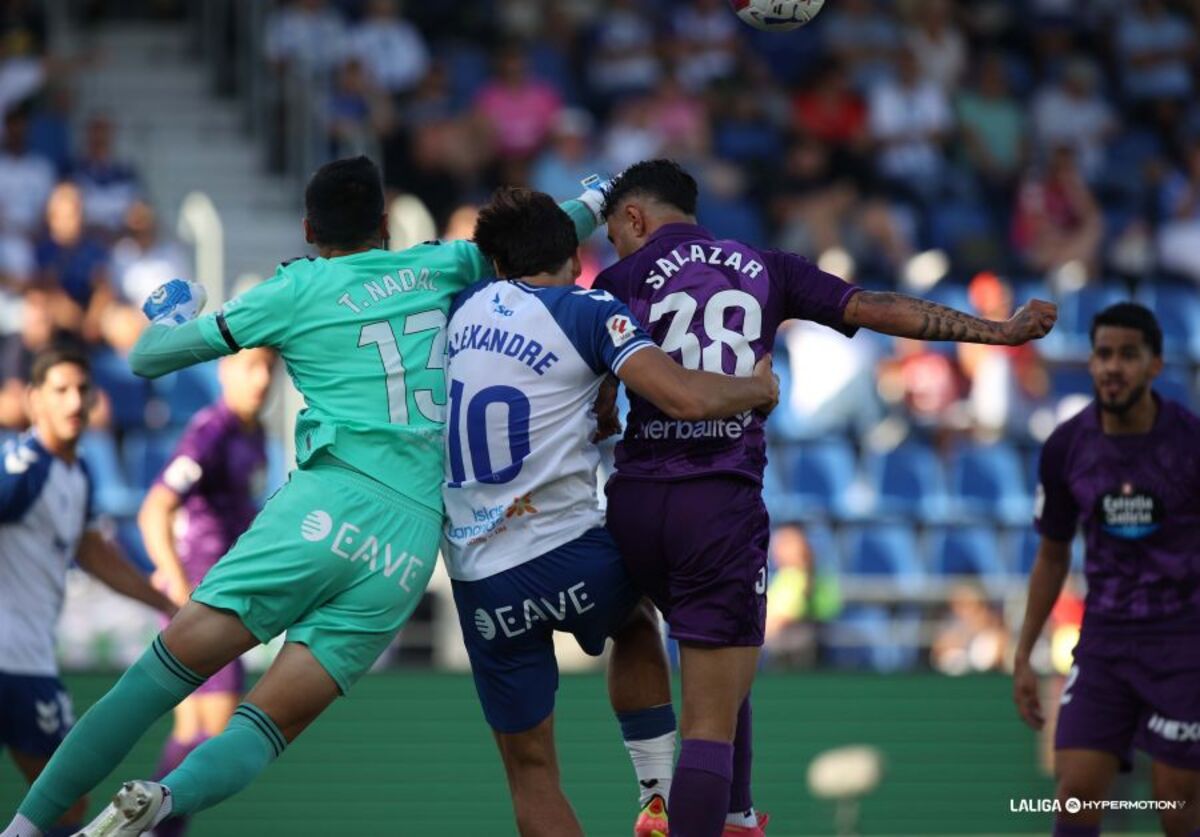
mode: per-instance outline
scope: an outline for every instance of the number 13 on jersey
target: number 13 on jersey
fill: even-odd
[[[391,322],[384,320],[362,325],[358,342],[358,348],[374,346],[377,350],[385,374],[389,421],[393,424],[410,424],[408,397],[410,378],[428,378],[427,372],[434,372],[439,379],[444,368],[447,318],[445,312],[437,308],[407,315],[401,335],[406,338],[403,349]],[[412,394],[420,415],[429,421],[439,423],[445,419],[445,403],[436,401],[434,388],[413,388]],[[419,365],[412,363],[413,348],[420,336],[429,331],[435,332],[427,358]],[[406,369],[406,354],[409,365]]]

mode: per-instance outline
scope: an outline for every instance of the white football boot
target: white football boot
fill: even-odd
[[[89,825],[72,837],[133,837],[147,833],[153,828],[157,816],[170,792],[166,787],[158,783],[143,781],[125,782],[110,803]]]

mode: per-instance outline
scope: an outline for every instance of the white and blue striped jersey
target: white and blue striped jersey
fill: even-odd
[[[444,554],[450,578],[470,582],[508,570],[571,541],[605,522],[596,494],[596,473],[600,456],[591,439],[596,428],[594,403],[603,378],[618,371],[633,353],[653,345],[625,306],[607,293],[570,286],[540,287],[516,281],[491,281],[465,289],[451,309],[447,348],[448,407],[444,495],[446,515]]]
[[[95,524],[92,502],[92,483],[82,459],[70,464],[47,451],[32,432],[3,446],[0,467],[0,671],[11,674],[56,676],[55,632],[63,600],[67,571],[73,562],[84,531]]]

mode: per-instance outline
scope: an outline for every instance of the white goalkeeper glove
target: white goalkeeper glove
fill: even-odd
[[[593,174],[580,181],[585,190],[578,198],[593,214],[598,225],[602,225],[604,221],[603,210],[606,200],[606,193],[612,181],[602,179],[599,174]]]
[[[152,323],[173,326],[180,325],[196,318],[203,309],[207,301],[207,295],[203,286],[192,281],[176,278],[162,285],[153,291],[142,306],[142,310]]]

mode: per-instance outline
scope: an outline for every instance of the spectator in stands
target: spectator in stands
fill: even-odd
[[[865,99],[852,87],[850,77],[842,63],[835,61],[822,67],[813,78],[799,87],[793,99],[793,125],[796,132],[819,139],[834,148],[861,155],[866,153],[868,140],[868,113]]]
[[[343,54],[345,27],[342,17],[323,0],[294,0],[273,11],[266,22],[264,52],[268,59],[278,69],[294,67],[307,74],[318,74],[333,68]]]
[[[32,152],[28,146],[29,112],[26,106],[5,113],[3,138],[0,144],[0,222],[8,230],[24,234],[33,234],[41,223],[46,202],[57,179],[54,165],[42,155]]]
[[[889,268],[898,270],[912,254],[912,249],[886,203],[874,198],[863,198],[854,179],[834,169],[833,156],[828,147],[810,136],[797,137],[785,154],[782,171],[776,172],[771,185],[772,200],[771,207],[778,230],[778,241],[783,249],[817,256],[833,248],[847,249],[859,261],[871,259],[878,253]]]
[[[89,343],[97,342],[102,336],[102,315],[115,298],[108,280],[109,254],[106,246],[87,231],[85,226],[82,195],[78,187],[65,181],[55,187],[46,205],[46,231],[38,241],[35,252],[39,286],[50,291],[55,322],[58,327],[80,335]]]
[[[523,46],[508,43],[496,52],[496,77],[479,90],[475,102],[475,109],[491,133],[495,152],[502,161],[525,161],[531,159],[541,150],[549,136],[555,120],[563,105],[561,97],[553,85],[531,75]]]
[[[552,131],[550,147],[538,158],[531,172],[530,183],[533,188],[554,196],[568,195],[579,188],[581,180],[594,173],[603,173],[603,163],[593,149],[592,140],[595,129],[595,119],[584,109],[568,108],[558,114]]]
[[[1058,146],[1044,166],[1034,170],[1019,189],[1013,223],[1013,241],[1028,266],[1037,271],[1051,271],[1073,262],[1083,266],[1088,276],[1096,276],[1103,226],[1103,218],[1098,204],[1078,167],[1074,151],[1070,146]]]
[[[117,242],[112,253],[112,281],[122,302],[139,310],[152,291],[173,278],[189,278],[191,273],[185,253],[177,242],[162,237],[155,211],[148,203],[138,200],[130,207],[125,218],[126,235]]]
[[[819,572],[812,548],[801,526],[786,524],[773,530],[770,544],[771,572],[767,595],[768,606],[765,633],[766,648],[772,660],[790,666],[810,667],[817,662],[818,642],[817,623],[834,619],[841,610],[841,598],[836,576]]]
[[[649,92],[660,79],[662,70],[657,53],[658,35],[653,21],[638,0],[610,0],[605,6],[604,14],[598,18],[587,52],[587,79],[600,109],[605,111],[626,96]]]
[[[953,7],[949,0],[922,0],[917,4],[916,23],[905,33],[905,42],[917,58],[922,78],[931,81],[949,93],[955,90],[965,74],[967,67],[967,47],[965,37],[953,20]]]
[[[978,435],[986,439],[996,439],[1006,434],[1016,436],[1024,434],[1030,416],[1036,406],[1045,400],[1049,393],[1049,377],[1035,345],[1028,343],[1018,347],[976,344],[959,344],[957,348],[960,367],[969,381],[968,414]],[[1013,297],[1010,287],[993,273],[981,273],[971,281],[968,291],[972,306],[983,317],[990,320],[1006,320],[1013,314]]]
[[[83,194],[85,224],[111,241],[121,233],[129,209],[138,198],[141,190],[136,173],[132,167],[114,159],[113,142],[114,128],[110,118],[96,113],[89,119],[86,127],[84,154],[76,164],[72,179]]]
[[[924,206],[941,194],[945,178],[945,162],[943,144],[953,126],[953,114],[945,92],[935,83],[922,79],[916,57],[910,48],[900,49],[896,77],[876,84],[870,92],[869,105],[871,133],[877,145],[879,175],[897,198]]]
[[[673,73],[664,76],[649,99],[647,107],[649,128],[656,135],[663,155],[678,158],[693,158],[706,153],[710,146],[711,121],[704,99],[688,90]]]
[[[33,358],[40,351],[50,346],[57,334],[52,315],[50,294],[38,288],[29,288],[23,294],[19,306],[21,327],[20,332],[0,338],[0,429],[23,430],[28,424],[25,403],[25,389],[30,376]]]
[[[725,0],[690,0],[672,13],[676,72],[681,82],[690,90],[703,91],[711,82],[732,75],[737,64],[740,29],[740,23],[730,14]]]
[[[1120,75],[1126,96],[1135,103],[1162,101],[1181,101],[1190,94],[1192,87],[1192,73],[1189,64],[1195,57],[1196,41],[1195,34],[1185,21],[1168,9],[1164,0],[1138,0],[1127,6],[1116,30],[1116,42],[1122,66]]]
[[[990,204],[998,207],[1007,206],[1011,201],[1017,180],[1029,157],[1029,152],[1023,108],[1010,91],[1003,57],[998,53],[990,53],[981,60],[974,86],[959,95],[956,103],[963,148],[967,160],[977,174]]]
[[[1118,126],[1111,107],[1100,94],[1098,88],[1098,72],[1094,64],[1084,57],[1075,57],[1065,65],[1060,81],[1053,85],[1042,88],[1035,98],[1032,110],[1033,132],[1039,156],[1045,159],[1054,148],[1069,145],[1074,148],[1081,171],[1088,181],[1094,181],[1101,172],[1106,145]]]
[[[398,0],[369,0],[364,18],[350,29],[345,39],[343,58],[357,58],[362,61],[374,86],[393,95],[407,94],[412,91],[428,71],[430,64],[429,52],[421,33],[401,17]]]
[[[842,0],[830,8],[822,21],[822,33],[826,46],[833,57],[849,70],[854,86],[862,92],[874,87],[891,75],[893,61],[902,41],[901,34],[894,20],[879,9],[876,0]]]
[[[1200,138],[1193,139],[1187,150],[1184,169],[1172,171],[1164,180],[1158,194],[1159,212],[1163,220],[1158,233],[1159,262],[1162,267],[1200,282]]]
[[[640,97],[626,100],[610,114],[602,143],[604,159],[609,170],[618,172],[639,161],[662,156],[664,149],[661,135],[652,127],[652,107],[648,98]]]
[[[949,613],[936,633],[931,648],[931,661],[934,668],[941,673],[955,675],[1002,670],[1008,655],[1008,634],[1001,615],[976,585],[962,584],[954,587],[950,593],[948,605]]]
[[[372,152],[376,140],[384,138],[392,132],[393,112],[390,98],[374,84],[360,60],[351,57],[338,68],[326,112],[326,128],[331,156],[335,158]]]
[[[881,361],[876,367],[878,392],[881,398],[916,428],[940,439],[959,430],[965,425],[962,402],[965,392],[965,385],[962,373],[952,356],[937,351],[929,343],[897,338],[892,356]]]

